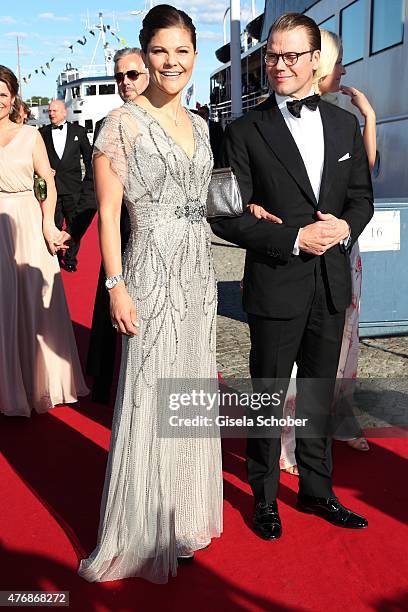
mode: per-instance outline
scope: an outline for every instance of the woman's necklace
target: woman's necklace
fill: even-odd
[[[178,114],[179,110],[181,107],[181,101],[177,108],[176,113],[174,120],[175,125],[178,127],[180,124],[178,120]]]
[[[173,120],[176,127],[178,127],[183,124],[182,123],[182,119],[178,117],[180,108],[181,108],[181,100],[177,108],[175,115],[172,119]],[[160,116],[166,116],[166,113],[164,113],[153,107],[152,109],[154,113],[155,113]]]

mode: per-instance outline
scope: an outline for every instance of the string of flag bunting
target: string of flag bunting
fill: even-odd
[[[56,57],[52,57],[51,59],[33,70],[26,76],[22,78],[23,82],[27,85],[31,78],[37,75],[42,74],[46,76],[45,68],[49,70],[51,69],[51,65],[54,61]],[[117,35],[110,25],[103,25],[103,29],[105,33],[110,33],[113,38],[117,41],[123,46],[126,46],[127,42],[124,38]],[[78,39],[67,47],[73,55],[75,46],[78,45],[85,46],[88,41],[87,37],[84,35]],[[96,35],[94,28],[87,30],[91,36],[95,37]],[[109,43],[105,43],[105,47],[107,47]]]

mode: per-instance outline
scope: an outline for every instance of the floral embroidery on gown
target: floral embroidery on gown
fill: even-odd
[[[121,367],[102,502],[97,546],[88,559],[81,561],[79,574],[89,581],[107,581],[133,576],[143,577],[153,582],[162,583],[177,572],[177,555],[206,547],[212,538],[219,536],[222,530],[222,483],[220,438],[162,437],[157,436],[157,379],[217,379],[215,347],[216,283],[212,259],[209,227],[205,219],[207,191],[212,169],[212,158],[206,125],[201,118],[189,113],[195,135],[195,150],[191,159],[150,114],[137,104],[127,103],[107,116],[96,143],[96,149],[106,155],[122,184],[132,227],[130,239],[124,255],[124,276],[127,289],[135,303],[140,327],[139,334],[132,338],[123,336]]]
[[[32,409],[41,414],[58,404],[75,403],[78,397],[88,394],[81,368],[57,258],[48,252],[42,232],[42,214],[40,206],[33,193],[33,152],[38,133],[34,127],[23,125],[12,140],[4,147],[0,146],[0,296],[1,300],[0,317],[0,412],[10,416],[30,416]]]

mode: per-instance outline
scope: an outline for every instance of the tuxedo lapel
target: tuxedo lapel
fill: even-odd
[[[284,165],[286,169],[308,198],[314,207],[317,207],[317,203],[304,163],[294,139],[276,103],[275,97],[273,95],[269,103],[262,112],[262,119],[254,122],[261,135],[267,144],[273,151],[280,162]]]
[[[60,159],[57,154],[55,150],[52,135],[52,129],[51,124],[43,133],[43,137],[47,150],[50,163],[53,168],[54,168],[60,163]]]
[[[319,206],[324,201],[335,178],[338,163],[337,158],[337,152],[339,149],[339,141],[341,138],[341,131],[337,121],[332,116],[332,112],[330,107],[330,103],[324,103],[322,102],[319,108],[322,120],[324,136],[324,144],[325,148],[324,159],[324,163],[319,196]]]
[[[61,160],[62,163],[69,155],[73,144],[73,140],[74,136],[73,132],[75,131],[72,124],[68,122],[67,123],[67,133],[64,151]]]

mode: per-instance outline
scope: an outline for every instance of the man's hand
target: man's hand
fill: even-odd
[[[317,215],[318,221],[301,229],[299,233],[299,249],[307,253],[314,255],[321,256],[329,249],[338,244],[349,235],[350,230],[347,222],[328,213],[327,214],[317,211]]]
[[[262,206],[257,204],[253,203],[246,206],[250,211],[252,215],[259,219],[265,219],[277,224],[282,224],[282,219],[265,210]]]

